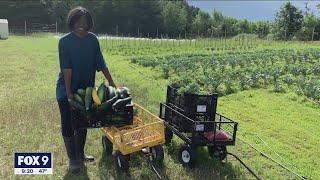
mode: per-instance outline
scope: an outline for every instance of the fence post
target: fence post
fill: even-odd
[[[312,37],[312,42],[314,39],[314,35],[315,27],[313,28]]]
[[[157,38],[159,38],[158,33],[158,26],[157,28],[157,36],[156,34]]]
[[[108,48],[108,43],[110,43],[108,40],[108,33],[106,31],[105,37],[106,35],[105,39],[106,37],[105,45],[106,43],[106,51]]]
[[[122,45],[124,41],[123,37],[123,33],[122,32],[120,39],[120,45]]]
[[[57,24],[57,20],[56,22],[56,36],[57,34],[58,27]]]
[[[118,25],[116,25],[116,35],[118,38]]]
[[[213,34],[213,30],[211,30],[211,31],[210,44],[209,42],[210,45],[210,49],[212,46]]]
[[[25,22],[25,37],[26,35],[26,30],[27,26],[26,23],[26,19]]]
[[[226,50],[226,39],[227,33],[227,29],[225,27],[225,38],[224,36],[225,40],[224,43],[225,41],[224,46],[224,50]]]

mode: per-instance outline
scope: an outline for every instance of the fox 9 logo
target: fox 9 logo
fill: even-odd
[[[14,159],[14,163],[15,173],[18,174],[44,174],[52,172],[52,154],[50,153],[15,153]]]

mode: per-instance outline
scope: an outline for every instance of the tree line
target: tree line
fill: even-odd
[[[60,32],[66,32],[67,28],[65,23],[68,11],[74,7],[80,5],[89,9],[92,13],[95,23],[94,32],[99,33],[107,33],[115,35],[121,35],[145,37],[159,37],[162,35],[166,35],[171,38],[183,37],[213,37],[217,38],[224,37],[230,37],[242,34],[254,34],[261,38],[269,37],[273,39],[288,40],[292,39],[305,40],[320,40],[320,19],[312,13],[306,5],[304,10],[299,9],[289,2],[285,2],[280,8],[272,22],[266,21],[251,22],[245,19],[238,19],[231,17],[225,16],[220,12],[215,10],[211,13],[205,12],[196,7],[189,5],[186,0],[165,1],[161,0],[147,1],[143,0],[129,1],[97,1],[87,0],[69,1],[47,0],[41,0],[39,1],[0,1],[0,17],[9,19],[9,27],[22,22],[26,20],[39,23],[57,23]]]

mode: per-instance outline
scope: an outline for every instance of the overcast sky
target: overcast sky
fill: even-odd
[[[234,17],[238,19],[243,19],[245,18],[252,21],[265,20],[273,21],[275,14],[281,6],[285,1],[276,1],[272,0],[266,1],[258,1],[228,0],[218,0],[196,1],[192,1],[188,0],[189,5],[192,5],[198,7],[203,10],[210,13],[215,9],[219,11],[224,15],[230,16]],[[319,10],[317,10],[316,5],[320,3],[320,1],[289,1],[297,7],[303,10],[305,9],[305,2],[308,2],[308,6],[311,10],[313,12],[318,16],[320,15]]]

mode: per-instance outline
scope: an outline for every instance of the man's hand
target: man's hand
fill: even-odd
[[[108,83],[110,84],[108,85],[115,87],[116,89],[116,86],[114,82],[113,81]]]

